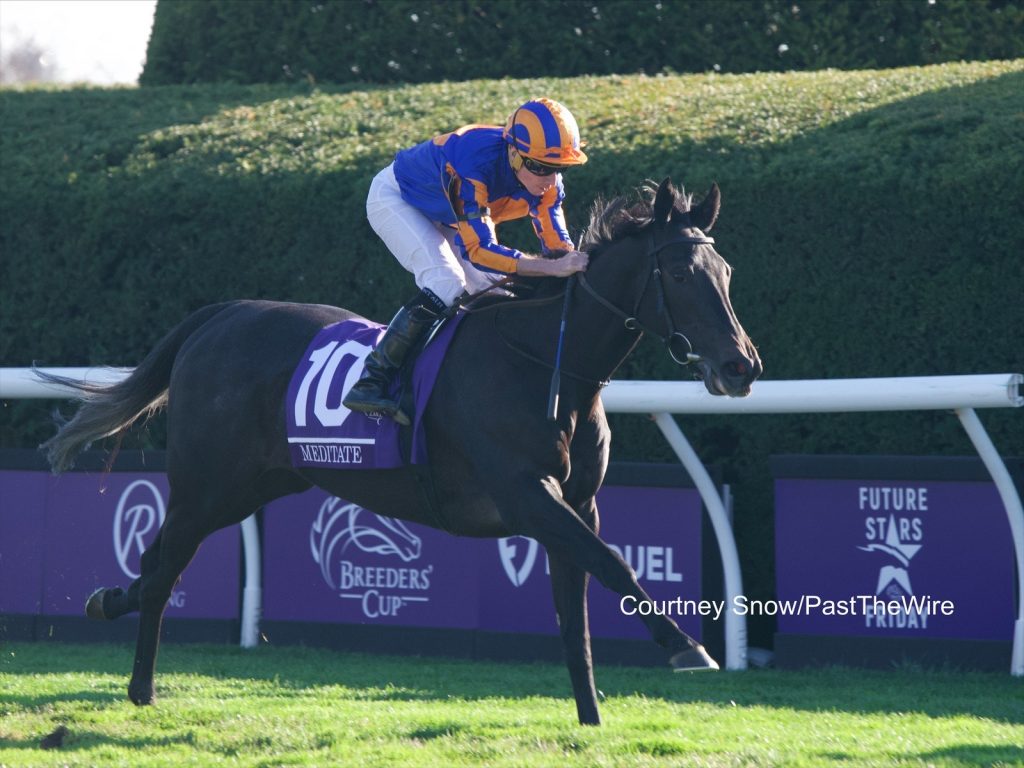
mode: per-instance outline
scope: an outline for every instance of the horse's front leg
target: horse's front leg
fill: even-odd
[[[577,567],[592,574],[604,586],[623,597],[630,596],[638,602],[647,602],[651,599],[639,584],[633,571],[618,554],[596,536],[562,498],[559,483],[553,478],[522,473],[510,480],[497,496],[499,511],[509,529],[517,534],[534,538],[546,548],[551,558],[563,558]],[[681,630],[671,617],[653,614],[641,617],[655,641],[669,652],[671,665],[677,669],[717,669],[718,665],[707,653],[703,647]]]
[[[600,725],[600,720],[593,670],[587,607],[587,589],[589,581],[589,574],[561,556],[549,555],[552,589],[566,661],[577,707],[579,722],[585,725]],[[596,533],[598,521],[596,506],[591,499],[580,512],[581,519]]]

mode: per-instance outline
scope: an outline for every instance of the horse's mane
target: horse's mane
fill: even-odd
[[[651,224],[653,220],[654,201],[658,188],[657,184],[648,180],[638,188],[633,198],[618,196],[608,202],[598,197],[591,206],[590,221],[581,238],[579,249],[592,253],[623,237],[638,233]],[[682,213],[689,212],[693,196],[673,189],[675,196],[674,208]]]

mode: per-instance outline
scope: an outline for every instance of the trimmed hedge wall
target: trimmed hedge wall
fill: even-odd
[[[670,175],[700,196],[715,179],[723,188],[723,211],[714,231],[720,252],[734,265],[733,304],[765,361],[767,379],[828,378],[1024,371],[1024,266],[1024,61],[947,65],[886,71],[745,75],[643,76],[436,84],[395,88],[205,86],[99,90],[0,91],[0,365],[134,365],[167,330],[200,305],[241,296],[339,304],[384,321],[412,291],[412,282],[365,223],[364,201],[370,178],[401,146],[467,122],[497,122],[526,97],[548,93],[574,108],[592,160],[567,177],[570,230],[578,232],[593,197],[626,192],[645,179]],[[736,524],[748,595],[765,598],[772,591],[772,490],[767,457],[774,453],[973,454],[955,418],[942,414],[680,417],[684,429],[705,462],[721,467],[736,492]],[[0,402],[0,447],[32,447],[50,435],[49,402]],[[618,460],[674,460],[658,430],[643,418],[613,417],[613,457]],[[656,342],[645,341],[618,378],[669,379],[683,376]],[[1024,450],[1024,413],[1002,411],[980,414],[998,447],[1009,456]],[[159,421],[128,444],[162,445]],[[509,226],[502,237],[529,246],[529,227]],[[766,643],[767,628],[752,625],[754,642]]]
[[[963,60],[1009,59],[1024,56],[1024,4],[1013,0],[703,0],[159,0],[142,80],[143,85],[213,82],[260,83],[291,82],[428,82],[509,77],[567,76],[646,72],[744,72],[838,68],[851,69],[908,66]]]

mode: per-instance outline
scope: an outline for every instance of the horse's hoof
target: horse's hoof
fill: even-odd
[[[129,699],[137,706],[145,706],[152,705],[155,700],[155,692],[153,684],[145,685],[136,684],[134,681],[129,685],[128,692]]]
[[[106,588],[99,588],[90,595],[86,602],[85,611],[88,618],[96,620],[106,620],[106,616],[103,610],[103,597],[106,591]]]
[[[601,726],[601,721],[599,713],[595,712],[586,715],[580,714],[578,718],[580,725],[589,726]]]
[[[696,645],[674,655],[670,659],[670,664],[675,672],[690,671],[719,670],[719,665],[706,651],[702,645]]]

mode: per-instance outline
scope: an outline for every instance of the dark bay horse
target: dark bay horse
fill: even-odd
[[[77,385],[84,404],[44,447],[54,471],[62,471],[95,438],[121,434],[136,420],[166,406],[169,498],[164,526],[141,560],[141,576],[126,589],[99,589],[86,603],[89,617],[109,620],[137,610],[140,614],[136,653],[128,694],[137,705],[154,701],[154,675],[162,616],[173,586],[207,535],[242,520],[271,500],[315,486],[382,515],[446,529],[455,535],[481,537],[527,536],[538,540],[548,551],[554,600],[580,723],[599,724],[586,605],[589,574],[619,595],[648,599],[628,564],[598,538],[599,520],[595,497],[607,469],[610,435],[599,391],[646,331],[662,338],[678,362],[692,361],[712,395],[746,396],[762,369],[758,354],[734,314],[728,294],[731,270],[706,235],[717,217],[721,197],[716,185],[696,208],[667,179],[637,202],[596,203],[581,246],[592,254],[590,266],[570,296],[562,362],[561,400],[557,419],[549,421],[546,405],[559,327],[567,279],[547,277],[538,283],[533,297],[551,302],[496,299],[489,310],[468,315],[458,330],[423,416],[436,500],[430,505],[413,470],[293,469],[285,437],[285,395],[289,380],[313,337],[323,327],[355,316],[332,306],[236,300],[198,310],[162,339],[127,379],[110,386]],[[668,617],[652,615],[641,619],[676,669],[717,669],[715,661]]]

